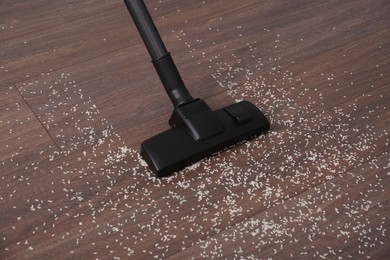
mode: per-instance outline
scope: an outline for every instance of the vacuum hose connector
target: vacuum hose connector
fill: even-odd
[[[150,55],[155,68],[166,91],[174,106],[177,107],[192,100],[193,99],[186,88],[172,58],[168,52],[147,9],[143,0],[124,0],[127,7],[141,36]]]

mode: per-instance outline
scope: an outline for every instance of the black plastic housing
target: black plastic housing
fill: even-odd
[[[242,102],[234,104],[216,111],[212,112],[224,128],[222,132],[212,137],[202,141],[197,141],[186,127],[181,126],[177,126],[145,141],[141,145],[141,155],[158,177],[164,177],[175,171],[179,170],[189,165],[222,149],[230,146],[238,142],[252,138],[267,131],[270,127],[270,123],[261,111],[251,103],[243,100]]]

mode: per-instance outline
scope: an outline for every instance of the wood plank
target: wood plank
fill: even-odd
[[[71,0],[61,1],[62,2],[55,3],[57,11],[61,14],[64,19],[69,22],[74,21],[78,19],[83,19],[86,17],[94,16],[98,15],[102,17],[106,16],[110,16],[114,9],[116,12],[119,8],[123,10],[124,4],[123,0],[91,0],[83,1]]]
[[[289,1],[274,3],[268,1],[226,14],[222,14],[204,24],[194,23],[194,26],[182,30],[176,29],[177,35],[188,47],[189,54],[193,56],[197,62],[215,69],[223,65],[236,65],[240,63],[244,64],[250,61],[252,54],[262,58],[261,64],[267,65],[263,68],[263,72],[272,72],[272,68],[287,67],[293,63],[315,58],[318,54],[383,29],[389,26],[389,19],[387,14],[390,9],[389,1],[370,1],[363,0],[351,2],[347,1],[329,1],[325,2],[313,1]]]
[[[0,47],[5,42],[19,37],[23,38],[27,34],[38,34],[42,31],[65,23],[65,21],[59,12],[55,8],[53,5],[53,1],[44,0],[26,1],[17,1],[2,0],[0,4]]]
[[[68,239],[72,238],[71,248],[73,249],[74,236],[79,237],[78,229],[90,228],[97,220],[100,224],[106,216],[102,213],[108,202],[114,197],[110,195],[116,186],[121,184],[125,181],[125,186],[129,185],[129,166],[126,160],[132,160],[130,152],[123,144],[118,136],[108,128],[102,138],[92,140],[86,148],[78,153],[53,152],[45,157],[37,166],[33,175],[28,180],[31,185],[30,189],[12,189],[20,186],[20,181],[16,177],[20,171],[13,173],[4,185],[11,187],[12,197],[3,201],[0,210],[2,217],[0,221],[0,231],[2,235],[0,245],[4,250],[0,251],[0,257],[5,258],[11,257],[30,258],[39,253],[41,257],[54,257],[53,251],[47,252],[49,248],[54,248]],[[35,244],[36,239],[52,242]],[[23,254],[16,253],[20,250],[24,251]],[[40,247],[43,251],[39,251]]]
[[[389,192],[389,168],[390,158],[388,152],[383,155],[364,164],[359,167],[336,177],[322,184],[268,210],[250,218],[204,241],[199,241],[196,245],[173,256],[169,259],[207,258],[220,257],[235,258],[239,257],[258,258],[331,258],[336,257],[385,259],[389,249],[387,231],[389,224],[386,220],[390,209]]]
[[[125,21],[112,18],[119,16],[114,13],[111,17],[88,19],[58,26],[52,29],[39,34],[35,34],[2,43],[1,51],[3,67],[8,71],[1,70],[2,85],[6,85],[10,82],[14,83],[39,75],[43,72],[47,72],[78,63],[84,60],[99,56],[105,53],[125,47],[129,43],[121,41],[117,35],[124,34],[116,29]]]
[[[105,51],[108,52],[127,46],[126,43],[131,44],[131,37],[125,37],[135,34],[134,28],[127,26],[123,26],[131,23],[126,10],[122,9],[114,10],[112,13],[102,17],[99,12],[95,17],[88,16],[82,20],[78,20],[64,26],[58,27],[41,35],[32,35],[26,38],[22,41],[6,43],[4,47],[3,60],[6,65],[4,66],[8,73],[4,73],[1,78],[5,81],[4,85],[14,84],[16,81],[20,81],[24,77],[36,75],[38,72],[31,71],[38,64],[44,62],[40,66],[46,65],[46,72],[52,69],[56,69],[73,64],[78,61],[95,57]],[[260,10],[262,8],[270,12],[266,12],[274,15],[275,11],[281,12],[287,10],[269,10],[270,5],[255,7],[251,1],[243,7],[239,8],[233,5],[217,5],[219,4],[207,5],[203,4],[204,8],[198,11],[209,10],[210,13],[206,13],[206,17],[202,20],[194,19],[194,24],[182,23],[184,17],[189,17],[188,14],[180,16],[178,21],[172,20],[163,19],[165,22],[158,23],[164,38],[167,31],[170,31],[174,24],[179,24],[182,28],[193,27],[198,28],[200,24],[208,24],[204,20],[215,16],[217,8],[222,9],[220,15],[229,14],[228,9],[236,15],[241,13],[239,22],[250,15],[259,15],[253,12],[249,14],[245,13],[245,8],[251,10]],[[366,34],[370,30],[384,28],[376,24],[376,28],[370,27],[371,22],[365,23],[367,21],[361,19],[361,17],[369,17],[359,13],[358,16],[361,21],[359,35],[354,34],[353,37]],[[202,35],[221,37],[219,33],[210,32],[206,33],[202,32],[194,32],[189,35]],[[223,39],[231,39],[231,35],[236,35],[236,33],[231,33],[231,30],[237,30],[236,26],[232,26],[229,30],[225,30],[228,34],[224,34]],[[27,54],[36,53],[35,59],[31,60],[34,64],[27,64],[31,61],[22,60]],[[83,42],[91,51],[80,50],[80,42]],[[293,28],[286,28],[287,33],[302,27],[300,24]],[[374,18],[379,17],[378,22],[382,21],[386,24],[386,19],[382,19],[380,11]],[[36,44],[37,38],[42,42],[51,43],[44,46]],[[380,3],[369,10],[376,8],[380,10],[386,10],[386,5],[382,9]],[[9,57],[9,53],[20,53],[21,55],[17,57]],[[337,6],[333,4],[328,13],[334,13],[332,8],[341,9]],[[270,39],[269,35],[258,35],[262,38],[256,39]],[[349,19],[340,23],[340,26],[344,27],[343,22],[349,23]],[[213,52],[223,46],[213,47]],[[311,9],[303,9],[305,15]],[[270,50],[269,46],[264,46],[263,50]],[[339,33],[348,40],[346,35],[342,32]],[[125,39],[118,39],[118,35],[122,35]],[[210,53],[209,58],[214,56],[214,53]],[[190,5],[187,10],[193,10]],[[343,10],[346,12],[354,12],[350,10]],[[277,58],[281,56],[277,53],[275,53]],[[66,57],[66,59],[59,59],[59,57]],[[210,39],[208,43],[215,42]],[[263,46],[265,42],[258,43]],[[252,30],[249,26],[248,33]],[[201,48],[198,53],[203,53]],[[27,65],[22,68],[17,66]],[[327,41],[333,42],[332,38]],[[275,44],[274,40],[269,43]],[[340,38],[338,35],[332,37]],[[192,45],[193,40],[188,43]],[[19,74],[15,76],[16,70]],[[26,73],[19,73],[24,70]],[[293,13],[290,11],[285,14]],[[296,9],[301,6],[295,6]],[[298,14],[299,17],[304,14]],[[177,29],[178,33],[182,31]],[[22,78],[20,74],[24,74]],[[349,18],[354,20],[354,17]],[[208,28],[203,28],[208,31]],[[84,33],[88,31],[88,34]],[[326,43],[326,46],[330,45]]]
[[[1,177],[3,181],[9,172],[12,172],[16,169],[20,170],[25,169],[33,172],[34,162],[38,162],[48,154],[58,149],[57,148],[45,130],[30,109],[26,104],[20,94],[14,86],[0,89],[0,144],[2,148],[0,152]],[[17,176],[23,178],[28,176]]]
[[[1,181],[0,190],[0,228],[2,231],[4,227],[11,228],[21,219],[17,218],[22,215],[18,213],[8,219],[7,214],[19,211],[18,204],[23,200],[28,200],[34,191],[39,193],[40,187],[34,180],[40,176],[40,163],[58,150],[55,144],[30,109],[14,86],[6,88],[0,88],[0,169],[1,167],[0,176]],[[0,230],[0,257],[4,252],[5,234]],[[22,193],[26,195],[21,199],[15,194]]]
[[[93,58],[125,48],[141,41],[126,8],[122,3],[117,9],[116,5],[102,6],[104,8],[112,7],[109,12],[104,12],[90,13],[83,16],[78,19],[70,19],[69,22],[43,30],[39,33],[33,32],[22,35],[15,35],[12,39],[1,42],[0,54],[2,57],[2,65],[0,70],[1,86],[7,86],[34,77],[39,76],[42,72],[46,73],[79,63]],[[156,22],[164,40],[167,33],[171,33],[172,24],[180,22],[174,19],[165,19],[164,15],[160,15],[164,22],[160,23]],[[79,7],[79,4],[75,6],[71,4],[67,7],[70,13],[75,11],[73,9]],[[214,7],[203,15],[213,15],[213,12],[217,6],[213,5]],[[157,3],[151,2],[150,5],[151,10],[154,10]],[[160,9],[157,8],[154,15],[159,17]],[[57,7],[60,9],[68,4],[65,2]],[[232,5],[222,5],[225,10]],[[87,10],[85,7],[80,10]],[[177,2],[173,7],[177,6]]]

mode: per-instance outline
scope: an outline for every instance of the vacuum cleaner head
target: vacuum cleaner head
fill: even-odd
[[[154,66],[166,91],[174,106],[174,110],[169,122],[172,128],[143,142],[141,146],[141,155],[158,177],[166,176],[222,149],[265,132],[269,129],[270,123],[257,107],[246,101],[231,105],[213,112],[204,101],[192,98],[184,84],[171,56],[167,51],[145,5],[142,0],[124,0],[151,57]]]
[[[141,146],[141,155],[158,177],[166,176],[216,152],[232,145],[238,142],[249,139],[267,131],[270,126],[269,122],[260,110],[250,102],[242,101],[242,102],[231,105],[216,111],[194,109],[194,104],[183,105],[191,107],[185,117],[178,119],[176,110],[170,120],[172,128],[143,142]],[[184,118],[186,122],[174,123],[171,121],[180,120]],[[204,101],[198,100],[193,103],[202,102]]]

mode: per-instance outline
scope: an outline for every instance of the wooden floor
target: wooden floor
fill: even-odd
[[[1,0],[0,8],[0,259],[188,259],[192,258],[255,259],[364,259],[386,259],[390,254],[390,23],[390,2],[386,0],[276,0],[201,0],[183,1],[175,0],[145,1],[192,95],[205,99],[214,110],[243,99],[255,103],[271,121],[271,131],[266,135],[217,154],[165,179],[156,179],[139,156],[140,142],[169,128],[167,123],[172,107],[155,73],[148,54],[122,1],[118,0],[59,1],[43,0]]]

